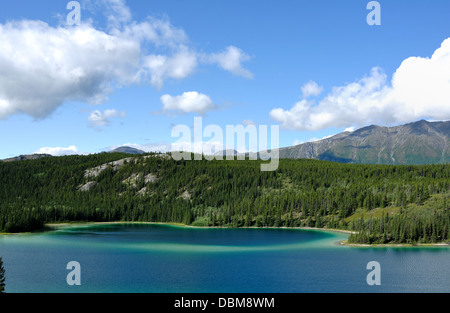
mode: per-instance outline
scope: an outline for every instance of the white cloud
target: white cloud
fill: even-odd
[[[295,139],[292,145],[293,146],[295,146],[305,143],[305,141],[300,140],[296,139],[296,141]]]
[[[165,17],[159,19],[157,18],[149,17],[143,22],[138,23],[136,22],[131,22],[127,24],[120,29],[113,29],[112,33],[119,36],[132,37],[141,42],[150,42],[157,47],[162,47],[177,48],[181,45],[186,45],[189,40],[187,35],[183,29],[176,27],[170,23],[169,19]]]
[[[150,77],[150,81],[152,85],[158,88],[162,88],[164,81],[170,78],[181,80],[192,74],[198,65],[197,56],[187,48],[183,46],[175,55],[169,57],[164,55],[150,55],[145,57],[143,61],[143,68]]]
[[[270,116],[285,128],[299,130],[317,130],[335,127],[365,126],[371,124],[389,125],[408,122],[423,118],[442,120],[450,119],[450,38],[443,42],[440,48],[436,50],[431,58],[412,57],[405,60],[395,72],[389,84],[387,76],[380,68],[373,68],[369,75],[355,82],[339,87],[334,87],[332,91],[317,103],[313,101],[303,100],[297,103],[289,110],[277,108],[270,112]]]
[[[93,111],[88,118],[90,128],[91,127],[103,127],[110,124],[110,120],[111,118],[122,117],[122,118],[126,116],[126,112],[118,112],[114,109],[110,109],[112,110],[106,110],[102,113],[101,111],[97,110]]]
[[[332,135],[328,135],[321,138],[315,137],[313,137],[308,140],[304,141],[298,140],[299,139],[294,140],[293,146],[294,146],[306,143],[311,143],[323,140],[328,139],[336,135],[337,134],[330,134]]]
[[[215,105],[209,96],[193,91],[189,92],[186,92],[181,95],[177,96],[173,96],[166,94],[161,97],[161,101],[163,105],[163,111],[176,111],[180,113],[194,113],[203,114],[206,112],[214,109]]]
[[[353,132],[357,129],[354,127],[349,127],[345,129],[344,132]]]
[[[316,82],[312,81],[311,81],[307,83],[301,88],[303,97],[306,98],[310,97],[311,96],[318,96],[322,93],[323,89],[323,87],[319,86]]]
[[[43,147],[33,153],[37,154],[48,154],[53,156],[57,156],[76,155],[81,154],[76,146],[70,146],[66,148],[64,147]]]
[[[216,63],[222,68],[234,74],[247,78],[253,78],[253,74],[248,70],[242,67],[242,63],[249,60],[251,58],[240,49],[233,46],[228,46],[226,50],[220,53],[213,53],[205,56],[206,62]]]
[[[126,4],[125,0],[103,0],[103,7],[106,8],[106,12],[109,24],[115,27],[119,27],[121,24],[129,22],[131,20],[132,16],[131,12],[129,8]]]
[[[199,65],[212,63],[205,60],[205,54],[199,53],[188,45],[189,41],[184,31],[171,24],[168,18],[148,18],[142,22],[132,21],[132,15],[124,0],[102,0],[95,3],[101,6],[100,11],[106,15],[108,22],[107,31],[96,29],[90,21],[82,19],[82,24],[78,26],[69,26],[64,24],[53,26],[41,21],[25,20],[0,23],[0,119],[4,119],[14,114],[26,114],[37,119],[46,118],[65,102],[74,101],[96,104],[102,104],[114,89],[133,84],[149,83],[156,88],[161,88],[166,81],[172,79],[183,79],[193,74]],[[244,69],[241,64],[247,60],[245,53],[235,47],[229,47],[224,53],[210,54],[218,66],[237,75],[249,77],[251,73]]]
[[[306,100],[301,100],[303,101],[297,102],[291,110],[285,110],[280,108],[274,109],[270,112],[271,118],[280,123],[283,128],[294,130],[295,129],[302,129],[304,126],[304,122],[301,118],[305,119],[308,114],[308,110],[312,105]]]
[[[101,103],[110,91],[114,83],[120,84],[131,83],[135,75],[135,67],[139,60],[139,45],[132,41],[112,36],[96,30],[87,25],[70,28],[54,28],[43,22],[35,21],[10,22],[4,25],[0,24],[0,41],[2,45],[0,52],[0,96],[1,102],[0,119],[16,113],[24,113],[37,118],[43,118],[47,116],[63,103],[67,101],[80,101],[96,104]]]
[[[176,142],[171,145],[170,152],[177,152],[181,151],[186,152],[209,155],[214,155],[215,153],[227,150],[227,146],[223,142],[217,141],[196,141],[192,142]]]
[[[255,125],[257,125],[256,122],[252,121],[254,120],[248,119],[250,120],[244,120],[242,123],[242,125],[246,126],[251,125],[257,126]]]

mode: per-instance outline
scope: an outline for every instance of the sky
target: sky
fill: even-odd
[[[41,153],[60,155],[97,153],[125,145],[148,151],[166,151],[181,138],[172,134],[176,125],[184,125],[193,130],[195,118],[201,117],[203,130],[210,124],[222,128],[224,133],[227,125],[253,125],[262,133],[260,126],[279,126],[279,146],[284,147],[316,140],[369,125],[393,126],[424,119],[432,121],[450,119],[450,2],[446,0],[415,0],[377,1],[379,6],[370,6],[368,0],[257,0],[155,0],[149,1],[127,0],[79,0],[79,9],[67,0],[12,1],[0,0],[0,159],[26,154]],[[368,16],[379,19],[381,25],[369,25]],[[200,142],[212,142],[211,137],[203,135]],[[242,152],[251,148],[247,146],[235,147]]]

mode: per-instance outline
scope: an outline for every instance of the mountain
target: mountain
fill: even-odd
[[[322,140],[280,149],[280,158],[303,159],[315,159],[345,163],[372,164],[388,164],[395,165],[410,164],[414,165],[446,163],[450,163],[450,121],[442,122],[430,122],[422,120],[417,122],[393,127],[383,127],[374,125],[362,128],[352,132],[344,132]]]
[[[231,156],[237,156],[239,154],[237,150],[229,149],[225,150],[219,151],[214,154],[214,156],[224,156],[222,157]]]
[[[136,154],[144,154],[145,152],[141,150],[134,148],[126,146],[121,146],[109,152],[112,153],[119,153]]]
[[[42,158],[47,158],[52,157],[52,155],[46,154],[34,154],[30,155],[22,155],[15,157],[2,160],[0,161],[6,162],[10,162],[28,160],[34,160]]]

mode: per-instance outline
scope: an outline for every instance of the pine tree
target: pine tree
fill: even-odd
[[[0,293],[5,293],[5,270],[3,264],[2,257],[0,257]]]

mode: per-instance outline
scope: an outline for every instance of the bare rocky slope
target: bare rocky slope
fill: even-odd
[[[344,132],[323,140],[280,149],[280,158],[303,159],[315,159],[333,161],[345,163],[384,164],[434,164],[450,162],[450,121],[442,122],[430,122],[423,120],[395,127],[382,127],[373,125],[359,129],[353,132]]]

